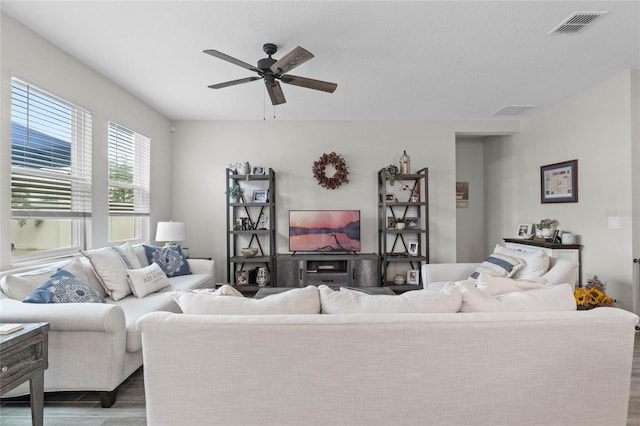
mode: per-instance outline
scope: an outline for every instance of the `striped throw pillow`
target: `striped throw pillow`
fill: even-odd
[[[525,266],[525,262],[521,259],[497,253],[492,253],[485,261],[481,263],[471,275],[471,279],[477,279],[480,273],[498,277],[512,277],[517,271]]]

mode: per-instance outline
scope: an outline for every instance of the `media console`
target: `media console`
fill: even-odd
[[[304,287],[308,285],[326,285],[336,287],[342,286],[363,287],[375,287],[380,286],[378,256],[372,253],[350,254],[305,254],[298,253],[294,254],[280,254],[276,256],[278,273],[277,280],[277,287]]]

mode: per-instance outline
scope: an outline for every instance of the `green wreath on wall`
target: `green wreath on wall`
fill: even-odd
[[[313,173],[319,185],[327,189],[335,189],[349,182],[348,175],[349,173],[347,165],[342,156],[334,152],[327,154],[323,154],[318,160],[313,163]],[[327,166],[331,166],[335,169],[335,173],[331,176],[327,176]]]

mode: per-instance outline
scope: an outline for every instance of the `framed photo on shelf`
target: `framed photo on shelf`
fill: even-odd
[[[567,203],[578,202],[578,160],[572,160],[563,162],[546,165],[540,167],[541,203]]]
[[[408,244],[408,254],[411,256],[418,256],[419,248],[418,241],[409,241]]]
[[[419,284],[419,270],[410,270],[408,271],[407,272],[407,276],[406,283],[409,284]]]
[[[393,216],[388,216],[387,219],[387,228],[390,229],[394,229],[396,226],[396,218]]]
[[[417,217],[405,217],[406,228],[409,229],[417,229],[420,227],[419,224],[419,218]]]
[[[518,227],[517,232],[517,236],[521,238],[528,238],[532,236],[533,234],[533,225],[531,224],[519,224]]]
[[[236,284],[239,286],[246,285],[248,284],[248,280],[247,271],[242,270],[244,271],[237,271],[235,272]]]
[[[268,199],[268,190],[254,190],[253,195],[252,202],[257,203],[266,203]]]
[[[385,198],[386,201],[389,202],[393,202],[397,201],[397,199],[395,195],[395,193],[386,193]]]
[[[262,166],[254,166],[252,169],[252,170],[251,174],[256,175],[265,175],[265,168]]]

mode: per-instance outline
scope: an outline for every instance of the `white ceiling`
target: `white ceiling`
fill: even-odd
[[[261,80],[213,91],[206,85],[252,76],[252,72],[201,52],[213,48],[253,65],[264,56],[262,44],[269,41],[280,46],[276,59],[300,44],[316,56],[294,70],[291,74],[339,83],[336,92],[332,94],[281,84],[288,103],[274,108],[278,120],[386,120],[489,119],[501,107],[516,105],[535,105],[544,108],[631,68],[640,68],[640,1],[383,1],[375,2],[315,1],[256,1],[1,1],[1,9],[147,103],[172,120],[260,120],[273,117],[274,112]],[[546,34],[576,11],[603,11],[609,13],[578,34],[562,36]]]

